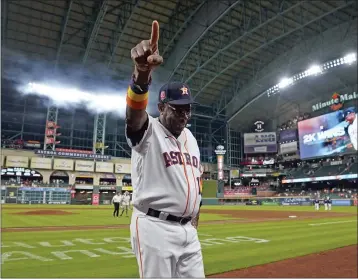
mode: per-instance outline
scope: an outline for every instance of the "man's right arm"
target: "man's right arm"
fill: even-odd
[[[126,136],[130,139],[132,147],[136,145],[140,142],[144,135],[144,134],[148,127],[148,115],[146,109],[148,102],[149,81],[150,77],[149,74],[143,73],[139,74],[134,73],[132,81],[127,90],[127,95],[126,100],[127,104],[126,109]]]
[[[127,136],[131,141],[133,146],[139,143],[143,137],[148,127],[149,118],[146,109],[148,102],[149,86],[151,82],[151,74],[155,67],[159,66],[163,62],[163,58],[159,54],[158,48],[159,32],[159,25],[157,21],[153,21],[152,27],[152,31],[150,40],[144,40],[134,47],[131,51],[131,57],[135,65],[132,81],[129,87],[128,87],[126,100],[127,104],[126,109],[126,122]]]

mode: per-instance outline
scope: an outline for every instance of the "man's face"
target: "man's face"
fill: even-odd
[[[191,106],[190,104],[186,105],[173,105],[166,103],[164,104],[160,104],[159,103],[158,108],[161,114],[161,119],[162,123],[174,136],[178,137],[186,126],[191,116]]]
[[[356,116],[357,115],[353,112],[349,113],[346,117],[346,121],[350,123],[351,124],[352,124]]]

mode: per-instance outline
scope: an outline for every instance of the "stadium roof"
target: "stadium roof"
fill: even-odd
[[[258,115],[270,118],[283,114],[283,110],[288,110],[291,114],[295,107],[322,92],[355,87],[357,82],[355,70],[344,72],[334,71],[317,80],[317,85],[305,80],[291,89],[291,93],[285,97],[281,94],[271,98],[262,98],[245,109],[241,109],[255,97],[278,82],[281,75],[292,74],[306,69],[309,63],[317,60],[320,63],[343,56],[347,50],[357,50],[357,1],[342,0],[338,1],[216,1],[182,0],[151,1],[137,0],[105,0],[97,1],[63,0],[44,1],[9,0],[2,2],[2,43],[9,52],[21,52],[31,59],[43,59],[60,70],[72,67],[84,68],[96,74],[111,75],[117,79],[127,80],[131,73],[130,49],[143,39],[149,38],[152,20],[158,20],[161,28],[159,48],[166,62],[160,70],[160,80],[181,80],[189,84],[194,92],[195,98],[202,104],[213,108],[216,117],[223,115],[229,118],[239,110],[231,122],[236,127],[242,127]],[[289,102],[291,107],[284,108]]]

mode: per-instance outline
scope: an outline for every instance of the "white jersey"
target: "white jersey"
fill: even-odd
[[[122,205],[129,205],[130,201],[130,196],[128,195],[124,195],[122,199]]]
[[[121,203],[122,201],[122,195],[115,195],[112,199],[112,203]]]
[[[358,143],[357,130],[357,124],[358,126],[357,120],[358,116],[356,113],[355,118],[352,124],[348,126],[348,133],[352,144],[355,150],[358,150],[357,147]]]
[[[160,122],[158,118],[154,118],[148,115],[149,119],[148,128],[139,144],[133,147],[129,138],[127,138],[128,143],[132,149],[131,164],[132,169],[131,174],[133,190],[133,194],[132,198],[134,207],[145,213],[151,208],[178,216],[195,216],[198,212],[201,199],[200,187],[201,179],[201,174],[200,154],[197,142],[190,130],[185,128],[177,140]]]

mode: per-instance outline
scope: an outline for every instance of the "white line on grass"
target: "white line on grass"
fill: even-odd
[[[320,223],[308,224],[311,226],[317,226],[324,225],[333,224],[346,223],[357,222],[357,220],[351,220],[347,221],[343,221],[331,222]]]

